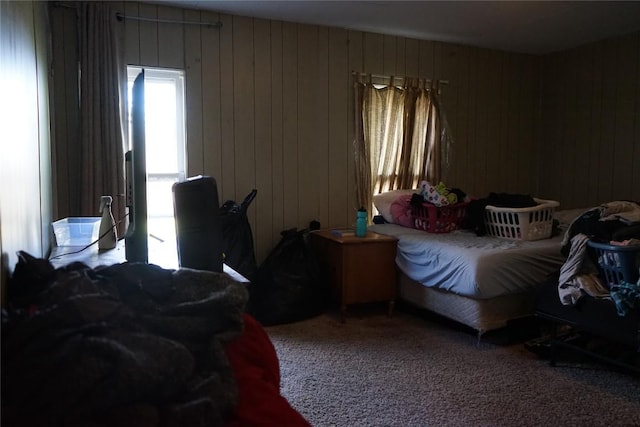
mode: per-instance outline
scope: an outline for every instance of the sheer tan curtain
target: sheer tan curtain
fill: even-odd
[[[449,134],[443,131],[443,115],[440,110],[436,86],[437,82],[421,79],[402,79],[402,86],[395,85],[396,79],[390,77],[388,83],[379,85],[372,83],[371,79],[355,73],[355,139],[354,144],[356,164],[356,186],[358,203],[371,211],[373,194],[403,188],[417,188],[421,179],[436,183],[442,180],[443,153],[448,154],[450,141],[443,141]]]
[[[355,147],[356,159],[358,203],[369,211],[371,206],[373,193],[383,192],[393,187],[400,162],[402,146],[394,142],[402,139],[404,130],[403,116],[405,92],[391,84],[381,88],[377,88],[371,83],[356,82],[355,90],[356,96],[356,140]],[[364,110],[368,114],[361,114]]]
[[[126,84],[126,68],[123,57],[122,23],[117,20],[115,11],[106,3],[83,2],[79,8],[80,103],[80,144],[82,177],[80,203],[82,215],[99,216],[100,195],[109,195],[113,197],[112,211],[116,220],[124,218],[125,211],[124,188],[124,114],[125,108],[123,92]],[[123,221],[118,230],[120,236],[124,230]]]
[[[435,88],[425,87],[428,81],[420,80],[405,86],[407,97],[407,102],[412,108],[411,114],[405,116],[407,128],[403,140],[399,142],[404,148],[405,155],[398,171],[400,177],[395,188],[416,188],[421,180],[425,179],[436,184],[442,179],[441,169],[441,129],[440,112],[437,101],[437,94]]]

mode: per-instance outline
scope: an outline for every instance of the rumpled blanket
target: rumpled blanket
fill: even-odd
[[[21,251],[18,264],[8,285],[8,302],[2,314],[2,426],[141,426],[221,426],[236,404],[237,388],[231,367],[224,351],[224,344],[241,334],[243,329],[242,317],[248,296],[244,284],[234,281],[228,274],[186,269],[168,270],[151,264],[127,263],[93,269],[78,263],[56,270],[46,260],[36,259]]]
[[[640,223],[640,205],[637,203],[629,201],[613,201],[601,205],[600,208],[601,216],[603,221],[617,219],[622,220],[627,223]]]
[[[590,208],[574,219],[565,232],[562,244],[562,253],[567,256],[570,251],[571,241],[574,236],[580,233],[584,234],[603,242],[614,241],[622,241],[633,238],[640,238],[640,222],[633,221],[640,221],[640,204],[634,202],[620,201],[611,201],[613,202],[604,203],[597,207]]]

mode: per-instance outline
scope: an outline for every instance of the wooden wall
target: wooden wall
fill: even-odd
[[[551,197],[560,200],[567,206],[595,206],[608,201],[626,199],[640,201],[640,31],[626,36],[594,43],[572,50],[542,57],[540,64],[541,88],[540,92],[541,118],[539,129],[541,148],[540,188]]]
[[[23,250],[36,257],[47,256],[51,237],[51,162],[49,145],[48,64],[48,20],[46,6],[39,2],[1,2],[0,7],[0,66],[2,78],[0,82],[0,163],[0,286],[3,290],[6,277],[13,269],[17,260],[16,251]]]
[[[278,243],[280,231],[293,227],[304,228],[315,218],[326,228],[353,224],[356,210],[353,162],[353,118],[352,71],[386,75],[415,76],[448,80],[441,97],[455,141],[453,164],[444,182],[481,197],[491,191],[523,193],[560,200],[564,207],[578,207],[592,201],[577,189],[584,181],[570,178],[585,169],[577,163],[551,162],[548,153],[561,149],[558,141],[549,137],[561,125],[565,141],[576,140],[571,134],[583,132],[581,121],[567,123],[564,96],[555,103],[544,97],[549,78],[561,71],[566,82],[582,64],[568,59],[577,55],[572,52],[542,57],[319,26],[297,24],[131,2],[113,3],[126,15],[163,20],[221,22],[221,27],[124,20],[127,63],[134,65],[180,68],[186,70],[188,174],[210,174],[218,180],[221,200],[240,200],[254,187],[259,193],[249,212],[259,261]],[[72,11],[58,8],[53,15],[55,46],[67,54],[76,43],[67,22]],[[595,68],[611,59],[610,48],[618,52],[618,40],[584,48]],[[72,123],[75,113],[62,104],[56,114],[56,122]],[[638,139],[636,120],[634,137],[616,157],[631,158]],[[613,161],[600,166],[598,155],[585,158],[593,166],[615,173]],[[630,104],[620,98],[623,88],[616,89],[613,103]],[[610,185],[599,194],[605,198],[615,195]],[[67,82],[61,90],[72,95],[75,89]],[[54,74],[69,72],[69,65]],[[604,142],[594,138],[594,147]],[[636,95],[635,107],[629,113],[638,111]],[[541,127],[554,129],[541,133]]]

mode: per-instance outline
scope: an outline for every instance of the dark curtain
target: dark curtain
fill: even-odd
[[[81,193],[80,197],[81,215],[98,216],[100,196],[110,194],[113,198],[112,210],[117,222],[125,218],[124,148],[125,112],[126,68],[123,57],[122,23],[117,20],[115,11],[106,3],[83,2],[79,7],[80,104],[80,123]],[[121,221],[118,227],[119,236],[124,232],[126,221]]]

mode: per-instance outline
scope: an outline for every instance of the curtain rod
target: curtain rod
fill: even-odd
[[[156,18],[151,18],[129,15],[125,15],[121,13],[117,12],[115,15],[117,19],[121,21],[126,19],[150,22],[163,23],[177,24],[190,25],[197,25],[218,28],[222,27],[222,21],[212,22],[189,21],[183,20],[172,20]],[[61,7],[71,9],[77,9],[77,5],[58,1],[52,3],[56,7]]]
[[[447,80],[436,80],[429,78],[409,77],[411,76],[404,77],[392,76],[381,75],[365,73],[362,72],[352,71],[352,75],[357,76],[366,77],[370,76],[375,79],[389,79],[392,77],[395,79],[403,80],[412,79],[421,79],[438,82],[440,84],[446,85],[450,82]]]
[[[215,22],[185,21],[187,20],[174,20],[155,18],[149,18],[137,16],[129,15],[125,15],[120,13],[116,13],[116,17],[120,20],[133,20],[150,22],[163,23],[177,24],[190,25],[198,25],[217,28],[222,28],[222,22],[219,21]]]

